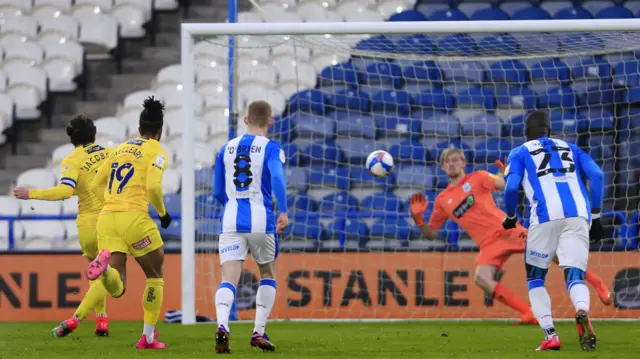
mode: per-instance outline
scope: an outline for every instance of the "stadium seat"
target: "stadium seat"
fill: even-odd
[[[620,6],[613,6],[604,8],[596,12],[592,12],[595,16],[596,19],[621,19],[634,18],[633,13],[628,9],[624,7]]]
[[[466,118],[461,118],[461,134],[468,136],[480,136],[499,137],[501,136],[502,124],[499,118],[493,115],[486,113],[479,113],[481,114]]]
[[[512,148],[510,143],[508,141],[500,139],[488,139],[486,140],[479,140],[474,142],[476,142],[474,150],[475,156],[473,161],[480,163],[492,163],[498,160],[503,161],[506,156],[508,156]]]
[[[519,51],[524,55],[539,55],[542,53],[557,53],[559,46],[559,40],[556,34],[534,33],[516,33],[511,35],[515,38],[519,45]],[[509,67],[513,69],[513,66]],[[525,82],[523,78],[523,82]]]
[[[432,190],[434,185],[434,172],[432,168],[421,165],[398,165],[396,170],[394,168],[394,175],[396,179],[396,184],[400,187],[413,188],[428,191]]]
[[[563,109],[563,111],[571,110],[575,109],[578,103],[577,97],[575,93],[571,88],[567,87],[553,87],[555,88],[550,88],[543,92],[539,94],[538,98],[540,106],[551,108],[556,108]]]
[[[288,113],[293,113],[297,111],[312,112],[319,114],[325,114],[325,94],[321,91],[313,89],[307,89],[294,94],[287,102],[286,111]]]
[[[313,187],[325,189],[328,188],[335,188],[343,190],[348,190],[350,186],[349,169],[345,167],[330,165],[317,165],[311,166],[309,173],[309,185]]]
[[[411,236],[411,230],[404,218],[399,217],[395,218],[381,218],[374,222],[370,229],[370,240],[366,243],[366,247],[370,249],[394,249],[404,247],[406,247]]]
[[[537,98],[535,93],[526,87],[514,86],[503,88],[497,88],[495,95],[498,108],[519,108],[527,110],[534,109],[537,102]]]
[[[454,108],[454,96],[450,91],[440,88],[432,88],[424,91],[414,96],[413,103],[415,104],[414,109],[419,111],[424,110],[432,110],[447,111]]]
[[[5,62],[16,61],[34,65],[40,65],[44,58],[44,50],[38,42],[28,40],[18,44],[6,46],[5,51]]]
[[[485,72],[484,66],[481,62],[473,61],[444,61],[438,63],[439,66],[444,76],[444,80],[447,82],[463,82],[467,84],[479,83],[483,81]]]
[[[306,218],[306,219],[294,222],[290,231],[293,240],[303,240],[311,242],[314,245],[311,247],[315,247],[319,241],[323,239],[324,235],[324,229],[322,225],[317,218]],[[287,237],[280,243],[283,247],[287,241]]]
[[[9,75],[9,85],[6,93],[12,98],[16,105],[16,116],[20,119],[29,119],[31,120],[39,118],[41,113],[37,107],[47,98],[47,76],[42,68],[30,66],[22,63],[9,66],[5,65],[5,70]]]
[[[424,164],[428,159],[426,156],[427,152],[426,148],[419,142],[414,140],[409,140],[401,143],[392,145],[388,150],[389,153],[394,159],[395,164],[401,163],[416,164]]]
[[[374,142],[366,139],[356,138],[352,138],[348,139],[338,138],[335,143],[341,148],[344,153],[344,157],[345,161],[353,165],[364,165],[365,160],[370,153],[378,149],[379,149]]]
[[[578,113],[588,120],[585,127],[579,124],[580,129],[587,129],[591,132],[589,133],[606,132],[615,130],[614,118],[611,112],[605,109],[601,108],[588,108]]]
[[[316,140],[327,139],[333,139],[335,136],[336,122],[330,118],[318,115],[297,112],[288,117],[296,124],[296,132],[299,138],[307,138]]]
[[[508,34],[502,34],[498,35],[491,35],[483,38],[479,41],[477,54],[481,56],[516,56],[519,45],[515,37]]]
[[[516,60],[505,60],[491,65],[487,72],[487,80],[493,83],[515,83],[517,84],[526,83],[528,79],[528,75],[526,67],[523,64]]]
[[[566,135],[573,136],[577,133],[578,125],[581,121],[586,121],[580,115],[572,113],[567,111],[561,110],[557,110],[553,111],[550,111],[549,114],[551,122],[551,127],[552,133],[557,135],[562,134]],[[568,142],[573,142],[572,140],[568,140]]]
[[[404,22],[409,21],[427,21],[426,17],[421,12],[414,10],[405,10],[401,12],[396,11],[401,7],[395,7],[390,15],[387,20],[388,21],[395,22],[400,21]]]
[[[142,90],[140,91],[136,91],[129,94],[124,99],[123,103],[120,107],[118,112],[122,113],[131,111],[139,114],[139,113],[143,108],[143,104],[144,100],[151,96],[158,98],[161,98],[155,92],[148,90]]]
[[[551,15],[545,10],[541,8],[535,7],[525,7],[527,8],[522,8],[518,10],[511,14],[511,20],[546,20],[551,19]],[[503,6],[509,2],[502,4]]]
[[[374,117],[367,113],[339,112],[334,112],[333,115],[336,121],[336,135],[354,138],[352,137],[359,137],[372,140],[376,138],[377,129]]]
[[[568,66],[562,61],[555,59],[550,59],[548,60],[544,60],[534,65],[530,70],[531,81],[535,82],[554,83],[567,83],[570,79],[570,71]]]
[[[22,216],[45,215],[50,215],[55,216],[61,214],[62,204],[58,201],[49,201],[29,200],[19,201],[21,209],[20,211]]]
[[[180,188],[180,182],[181,176],[180,172],[172,169],[167,169],[164,173],[162,180],[163,193],[168,194],[174,194],[179,192]]]
[[[53,187],[57,180],[53,172],[47,169],[41,168],[34,168],[21,173],[17,178],[16,183],[17,186],[21,186],[29,188],[46,188]]]
[[[368,227],[363,221],[352,218],[346,219],[337,219],[329,224],[326,229],[326,239],[322,244],[324,248],[330,247],[335,248],[355,249],[363,246],[368,236]],[[336,243],[326,243],[331,241],[338,242]],[[339,246],[342,241],[343,245]]]
[[[69,198],[62,201],[61,200],[62,206],[62,214],[64,215],[73,214],[77,214],[78,212],[78,198],[77,196],[73,196]]]
[[[5,216],[16,216],[20,214],[21,202],[12,196],[0,196],[0,215]],[[6,231],[5,233],[0,233],[0,236],[6,235]]]
[[[458,1],[456,8],[465,14],[469,19],[475,13],[479,11],[489,9],[487,8],[492,8],[493,4],[489,1]]]
[[[305,211],[314,212],[318,210],[318,205],[313,199],[308,196],[304,194],[299,194],[295,196],[291,195],[287,196],[288,207],[290,210],[299,211]]]
[[[2,25],[0,35],[7,33],[19,34],[19,35],[27,38],[28,39],[36,39],[38,31],[38,26],[37,22],[33,17],[27,16],[20,16],[17,17],[6,19]]]
[[[359,207],[358,200],[353,196],[347,192],[344,191],[330,194],[322,198],[318,203],[318,212],[322,213],[337,212],[357,212]]]
[[[601,57],[595,56],[580,59],[580,61],[572,66],[571,71],[571,75],[574,81],[585,80],[605,80],[611,77],[612,71],[612,66],[607,60]]]
[[[72,92],[76,90],[78,86],[76,82],[78,76],[84,72],[84,48],[75,41],[69,40],[62,44],[54,45],[48,45],[45,47],[46,57],[42,67],[46,71],[49,81],[49,87],[52,92]]]
[[[603,40],[600,36],[593,33],[561,33],[559,36],[559,40],[561,45],[576,52],[586,52],[601,51],[603,47]]]
[[[287,185],[287,189],[292,189],[296,190],[300,192],[306,192],[309,185],[309,176],[308,169],[305,168],[286,166],[284,172]]]
[[[446,9],[438,10],[433,12],[428,18],[429,21],[465,21],[469,18],[461,11],[457,9],[448,8]]]
[[[343,150],[334,142],[330,140],[326,140],[322,141],[317,141],[312,143],[307,146],[298,146],[300,153],[300,165],[315,164],[323,164],[325,163],[335,165],[341,163],[344,157]]]
[[[561,20],[584,19],[589,19],[593,18],[592,14],[586,10],[580,7],[571,7],[569,8],[565,8],[558,11],[553,15],[553,19]]]
[[[346,22],[380,22],[384,20],[381,14],[373,10],[365,9],[360,10],[362,11],[351,11],[353,12],[338,9],[337,12],[341,17],[345,19]]]
[[[354,87],[358,85],[358,74],[352,63],[342,63],[341,64],[333,65],[326,68],[321,71],[319,77],[320,82],[319,84],[321,88],[334,86],[335,85],[350,86]]]
[[[402,90],[392,90],[389,89],[381,91],[372,97],[372,110],[375,112],[382,112],[387,114],[395,112],[402,114],[408,114],[410,111],[412,101],[408,93]]]
[[[443,80],[443,75],[441,71],[435,63],[431,61],[425,61],[421,62],[414,62],[403,68],[403,77],[406,84],[406,88],[412,85],[429,86],[439,86]]]
[[[492,91],[488,89],[484,88],[478,88],[470,87],[466,89],[461,91],[457,94],[456,99],[458,109],[465,108],[477,109],[478,108],[486,109],[487,111],[491,111],[495,109],[496,105],[496,101]]]
[[[94,122],[97,131],[101,137],[106,137],[118,142],[124,141],[127,136],[127,131],[126,127],[118,118],[112,117],[106,117],[98,119]]]
[[[421,133],[421,121],[405,116],[396,116],[390,115],[388,116],[380,115],[375,116],[377,127],[381,137],[389,139],[395,138],[402,139],[410,139],[412,138],[417,139]]]
[[[40,27],[40,31],[38,34],[38,40],[41,44],[46,45],[60,44],[69,39],[77,40],[79,31],[79,23],[74,17],[64,14],[58,14],[58,16],[47,17],[39,20]]]
[[[400,213],[404,211],[404,207],[402,202],[396,196],[391,193],[376,193],[363,199],[360,205],[360,212],[375,212],[382,211],[396,213]]]
[[[501,20],[509,20],[509,16],[505,12],[498,8],[487,8],[478,10],[471,15],[470,20],[475,21],[480,21]]]
[[[438,41],[437,46],[437,53],[442,56],[462,56],[467,57],[475,55],[477,47],[475,42],[472,38],[465,34],[451,34],[443,37]]]
[[[80,24],[80,32],[79,39],[82,44],[88,44],[100,47],[100,51],[87,51],[94,56],[101,54],[109,54],[117,48],[119,39],[118,30],[119,25],[117,21],[113,16],[101,13],[95,14],[91,13],[87,14],[81,14],[74,11],[73,16],[77,18]]]
[[[20,221],[24,229],[24,239],[17,244],[20,249],[42,250],[57,247],[59,243],[63,241],[66,235],[66,230],[61,221],[47,220],[40,221]]]
[[[374,86],[379,85],[393,87],[397,89],[401,88],[403,83],[402,70],[400,66],[396,64],[387,62],[376,62],[366,67],[365,71],[361,73],[360,78],[362,85]]]
[[[339,111],[342,110],[352,110],[360,112],[367,112],[370,107],[370,99],[368,94],[362,90],[350,89],[342,90],[330,95],[326,95],[325,98],[327,110]]]
[[[460,120],[455,116],[440,112],[433,112],[428,110],[426,111],[412,113],[412,118],[421,120],[422,135],[426,137],[434,137],[443,136],[451,138],[456,138],[460,136]]]
[[[74,148],[76,147],[72,144],[70,143],[59,146],[52,153],[51,164],[52,166],[56,166],[60,163],[61,163],[63,159],[73,152]]]
[[[618,63],[614,66],[614,76],[613,78],[614,84],[618,86],[633,87],[640,85],[640,60],[629,60]]]

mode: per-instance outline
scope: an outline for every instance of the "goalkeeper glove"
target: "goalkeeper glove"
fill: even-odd
[[[417,226],[421,226],[425,223],[423,215],[426,210],[428,205],[428,201],[423,193],[416,193],[411,197],[410,202],[410,212],[414,221]]]
[[[164,229],[167,229],[172,221],[172,219],[169,213],[167,212],[164,216],[160,217],[159,218],[161,223],[161,227]]]
[[[590,242],[597,242],[601,241],[604,237],[604,230],[601,223],[600,218],[600,214],[592,214],[592,219],[589,236],[590,238]]]
[[[507,230],[515,228],[517,224],[518,220],[516,215],[512,216],[514,217],[507,217],[503,220],[502,225],[505,230]]]

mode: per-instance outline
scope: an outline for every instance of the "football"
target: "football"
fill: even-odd
[[[383,178],[388,176],[392,172],[394,165],[394,161],[392,156],[388,152],[381,150],[372,152],[367,158],[366,163],[367,168],[371,175],[377,178]]]

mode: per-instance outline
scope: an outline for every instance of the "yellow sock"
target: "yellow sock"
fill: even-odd
[[[146,281],[146,287],[142,299],[142,303],[144,314],[144,324],[147,325],[155,326],[158,320],[163,302],[164,281],[163,278],[148,278]]]
[[[80,320],[84,319],[86,316],[94,310],[99,302],[102,301],[104,309],[104,301],[107,294],[107,291],[101,281],[97,280],[92,282],[89,289],[86,293],[84,298],[75,312],[75,316]]]
[[[95,305],[94,309],[97,316],[100,315],[106,315],[106,296],[107,294],[105,289],[104,292],[104,297],[98,301]],[[92,280],[94,281],[90,281],[90,288],[95,285],[99,285],[97,284],[100,283],[100,280]]]
[[[124,291],[124,284],[121,279],[118,271],[112,267],[108,267],[107,271],[105,271],[101,277],[101,281],[108,293],[113,297],[118,297],[122,295]]]

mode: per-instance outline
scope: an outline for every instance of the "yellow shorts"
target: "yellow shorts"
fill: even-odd
[[[108,212],[100,214],[97,225],[98,249],[106,249],[112,252],[119,252],[138,257],[145,255],[162,247],[163,243],[157,226],[147,213],[135,212]]]
[[[94,258],[98,255],[98,248],[96,226],[99,215],[97,214],[90,214],[88,215],[82,215],[78,216],[76,223],[78,231],[78,238],[81,248],[83,257]]]

